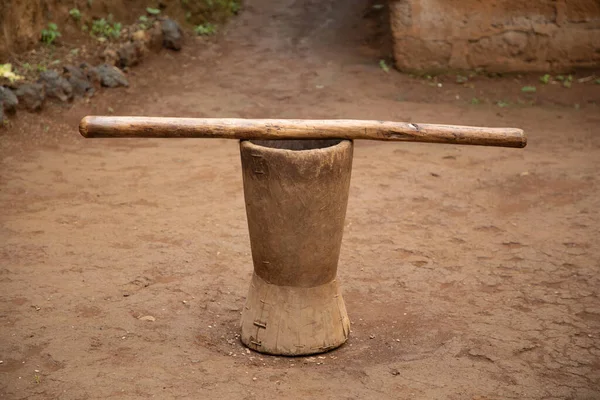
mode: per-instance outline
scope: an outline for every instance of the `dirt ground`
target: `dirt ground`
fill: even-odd
[[[600,85],[540,86],[536,77],[472,78],[466,86],[448,77],[433,81],[381,70],[379,60],[388,48],[363,0],[248,0],[241,15],[213,42],[189,40],[182,53],[161,53],[129,73],[131,88],[100,92],[92,101],[50,106],[40,115],[21,113],[0,136],[0,399],[287,398],[374,399],[600,399],[600,246],[600,178]],[[205,117],[351,118],[519,127],[529,132],[529,146],[524,150],[417,144],[356,143],[351,190],[338,274],[353,327],[347,344],[323,356],[292,358],[266,356],[248,351],[239,343],[239,320],[252,270],[237,143],[223,140],[84,140],[75,130],[82,115],[105,114],[110,106],[116,114]],[[520,93],[521,86],[534,83],[540,87],[535,94]],[[155,322],[139,320],[141,316],[155,316]]]

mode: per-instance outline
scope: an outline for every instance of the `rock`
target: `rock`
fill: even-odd
[[[163,46],[168,49],[171,49],[179,51],[181,48],[182,41],[182,37],[181,30],[177,22],[168,18],[162,20],[161,26],[163,38]]]
[[[130,40],[141,46],[144,51],[150,50],[155,51],[159,51],[163,46],[163,34],[160,20],[155,22],[149,29],[145,30],[138,30],[131,34]]]
[[[80,67],[84,72],[88,80],[93,84],[100,84],[101,79],[99,74],[96,68],[85,62],[84,62],[80,64]]]
[[[155,317],[148,315],[147,316],[143,316],[139,318],[138,319],[142,321],[147,321],[154,322],[156,320]]]
[[[113,66],[102,64],[95,68],[95,70],[99,77],[101,85],[107,87],[112,88],[120,86],[129,86],[128,82],[121,70]]]
[[[139,42],[131,42],[127,43],[123,46],[117,51],[118,57],[118,66],[121,68],[138,65],[141,60],[145,51],[145,46],[143,42],[137,41]]]
[[[18,99],[16,95],[8,88],[0,86],[0,101],[3,105],[4,111],[8,113],[12,113],[16,111],[16,107],[18,104]]]
[[[77,96],[87,97],[91,97],[94,93],[95,90],[92,84],[88,79],[86,71],[80,68],[68,65],[64,67],[63,73],[67,80],[71,85],[73,90],[73,94]]]
[[[161,25],[157,20],[152,28],[147,31],[148,35],[149,35],[148,39],[148,43],[145,44],[150,50],[155,51],[159,51],[163,46],[163,34],[162,30]]]
[[[119,57],[116,51],[112,49],[105,49],[102,54],[103,59],[105,64],[111,65],[112,66],[116,65],[119,59]]]
[[[64,102],[73,99],[73,90],[71,84],[57,72],[53,70],[48,70],[41,73],[38,82],[44,84],[46,92],[47,97],[53,97],[58,99]]]
[[[37,83],[30,83],[19,86],[15,93],[18,99],[20,105],[24,107],[30,111],[37,111],[41,110],[43,103],[45,99],[45,88],[43,84]]]
[[[132,34],[131,39],[134,41],[142,42],[143,43],[147,43],[149,40],[149,35],[145,30],[139,29],[141,30],[138,30]]]

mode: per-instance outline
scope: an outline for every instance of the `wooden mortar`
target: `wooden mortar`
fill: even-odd
[[[283,355],[305,355],[323,352],[339,346],[347,340],[349,332],[349,321],[336,276],[348,197],[352,164],[353,142],[348,140],[266,140],[240,141],[244,192],[254,269],[246,304],[242,313],[241,340],[250,348],[263,353]]]

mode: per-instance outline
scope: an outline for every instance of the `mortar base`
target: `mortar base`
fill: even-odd
[[[280,286],[267,283],[254,272],[252,279],[246,304],[242,313],[241,340],[247,347],[262,353],[293,356],[321,353],[338,347],[346,341],[349,335],[350,324],[340,289],[336,280],[316,287],[302,287]]]

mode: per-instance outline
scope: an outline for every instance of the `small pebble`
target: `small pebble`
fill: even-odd
[[[36,370],[38,369],[34,370],[34,372],[39,373],[40,371],[41,370]]]
[[[255,381],[258,379],[255,377],[252,378],[254,382]]]

